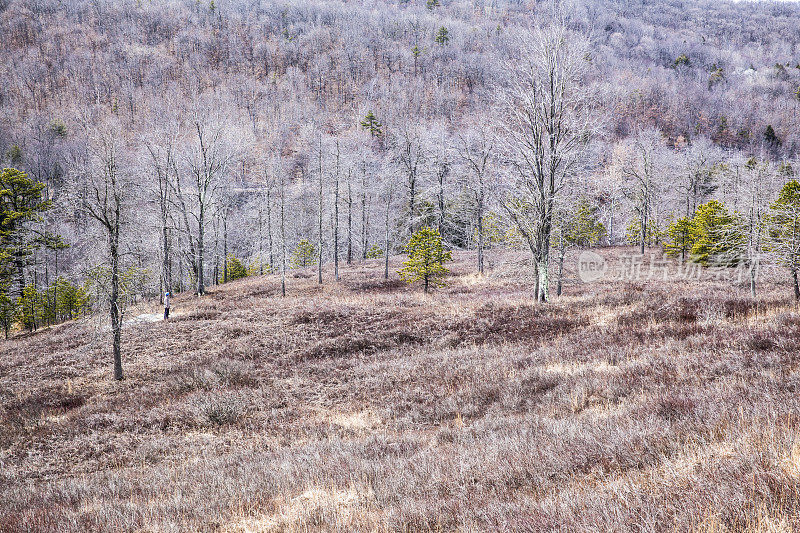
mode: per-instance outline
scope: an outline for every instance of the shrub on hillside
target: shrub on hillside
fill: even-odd
[[[226,260],[227,277],[227,281],[234,281],[248,276],[248,270],[241,261],[236,256],[231,254]]]

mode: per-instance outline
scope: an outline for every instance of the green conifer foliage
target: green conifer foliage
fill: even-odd
[[[382,134],[382,125],[371,109],[360,123],[361,127],[368,131],[372,137],[380,137]]]
[[[0,325],[3,329],[6,339],[8,339],[11,328],[17,316],[17,302],[10,298],[5,290],[0,291]]]
[[[304,268],[316,264],[316,249],[312,243],[307,239],[303,239],[298,242],[297,246],[293,252],[290,261],[290,266],[294,268]]]
[[[86,310],[89,303],[89,297],[87,287],[74,284],[59,276],[55,286],[56,294],[56,312],[58,320],[70,320],[78,318],[80,312]]]
[[[230,254],[226,260],[227,264],[227,271],[228,281],[232,281],[243,278],[248,276],[248,270],[246,266],[234,255]]]
[[[769,225],[770,250],[776,254],[779,261],[788,268],[791,276],[795,299],[800,301],[800,283],[798,283],[798,270],[800,270],[800,183],[796,180],[790,180],[783,186],[776,201],[770,206]]]
[[[44,305],[44,296],[32,285],[26,285],[22,292],[22,296],[19,298],[17,306],[18,310],[18,319],[22,327],[30,331],[34,331],[40,326]]]
[[[413,283],[417,281],[424,281],[424,292],[428,292],[430,286],[444,286],[443,279],[450,271],[443,266],[445,262],[453,259],[450,251],[444,251],[441,236],[437,230],[426,227],[415,232],[406,247],[409,257],[398,272],[403,280],[408,283]]]
[[[373,244],[367,252],[366,257],[369,259],[375,259],[383,257],[384,253],[383,249],[377,244]]]
[[[734,216],[730,215],[724,205],[716,200],[699,205],[692,220],[692,236],[691,259],[696,262],[708,267],[710,262],[724,258],[733,250],[737,248],[737,240],[742,237],[732,232],[736,220]]]
[[[449,35],[449,31],[445,26],[441,26],[438,31],[435,38],[435,42],[440,45],[444,45],[448,43],[450,38]]]
[[[2,269],[4,274],[8,276],[18,275],[17,281],[20,293],[24,284],[23,272],[29,258],[40,243],[31,236],[30,222],[40,220],[42,213],[50,209],[52,205],[50,201],[43,199],[42,192],[46,185],[28,178],[27,174],[14,168],[5,168],[0,173],[0,248],[13,265],[13,269]]]
[[[669,225],[667,231],[668,242],[664,245],[667,255],[675,257],[679,256],[685,261],[692,248],[694,241],[694,228],[692,219],[685,217],[681,217]]]
[[[571,244],[582,247],[592,246],[597,244],[605,237],[606,231],[605,227],[598,219],[598,208],[589,203],[588,199],[582,199],[579,203],[566,227],[565,238]]]

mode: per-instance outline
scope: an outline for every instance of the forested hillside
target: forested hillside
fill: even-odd
[[[725,213],[741,220],[737,261],[776,251],[776,246],[753,250],[754,232],[795,172],[800,140],[800,6],[794,3],[659,2],[590,0],[561,3],[433,0],[357,2],[3,0],[0,4],[0,150],[4,167],[23,171],[2,176],[10,205],[4,224],[6,235],[2,315],[7,326],[15,315],[26,329],[76,316],[104,301],[114,271],[122,281],[118,291],[125,298],[153,297],[168,291],[196,290],[233,277],[232,273],[263,273],[308,263],[351,262],[401,251],[414,229],[435,225],[451,249],[512,245],[530,249],[540,272],[556,259],[546,248],[578,212],[603,225],[590,242],[668,245],[684,254],[693,244],[676,241],[677,219],[702,216],[697,209],[716,199]],[[525,98],[549,50],[567,82],[563,97],[567,151],[544,154],[563,164],[541,214],[522,213],[534,203],[536,164],[525,170],[529,137],[538,122],[526,117]]]
[[[0,532],[276,531],[486,531],[787,532],[800,530],[800,2],[680,0],[0,0],[0,369]]]

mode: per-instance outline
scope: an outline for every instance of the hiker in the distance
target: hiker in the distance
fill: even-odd
[[[164,304],[164,320],[166,320],[169,318],[170,304],[170,293],[166,291],[165,295]]]

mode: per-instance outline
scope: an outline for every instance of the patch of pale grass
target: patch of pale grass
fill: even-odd
[[[792,533],[795,531],[790,524],[788,517],[782,515],[782,513],[769,510],[765,505],[762,505],[754,518],[741,533]],[[718,514],[714,514],[703,519],[699,526],[693,530],[697,533],[733,533],[733,531],[724,524]]]
[[[793,445],[789,453],[782,462],[782,468],[785,473],[796,481],[800,482],[800,439],[793,444]]]
[[[346,429],[359,430],[366,430],[373,429],[382,425],[382,420],[378,415],[371,411],[367,410],[353,413],[331,413],[325,417],[327,422]]]
[[[298,495],[278,503],[276,512],[266,515],[247,516],[235,519],[221,529],[226,533],[247,533],[280,531],[285,532],[326,530],[345,531],[387,531],[386,516],[377,507],[375,496],[371,488],[359,488],[352,485],[346,489],[331,487],[311,487]]]
[[[584,363],[575,362],[571,363],[561,362],[552,362],[543,366],[542,370],[546,372],[564,375],[572,375],[586,372],[602,374],[603,373],[610,373],[619,371],[619,367],[610,364],[604,359],[599,361],[592,361]]]

